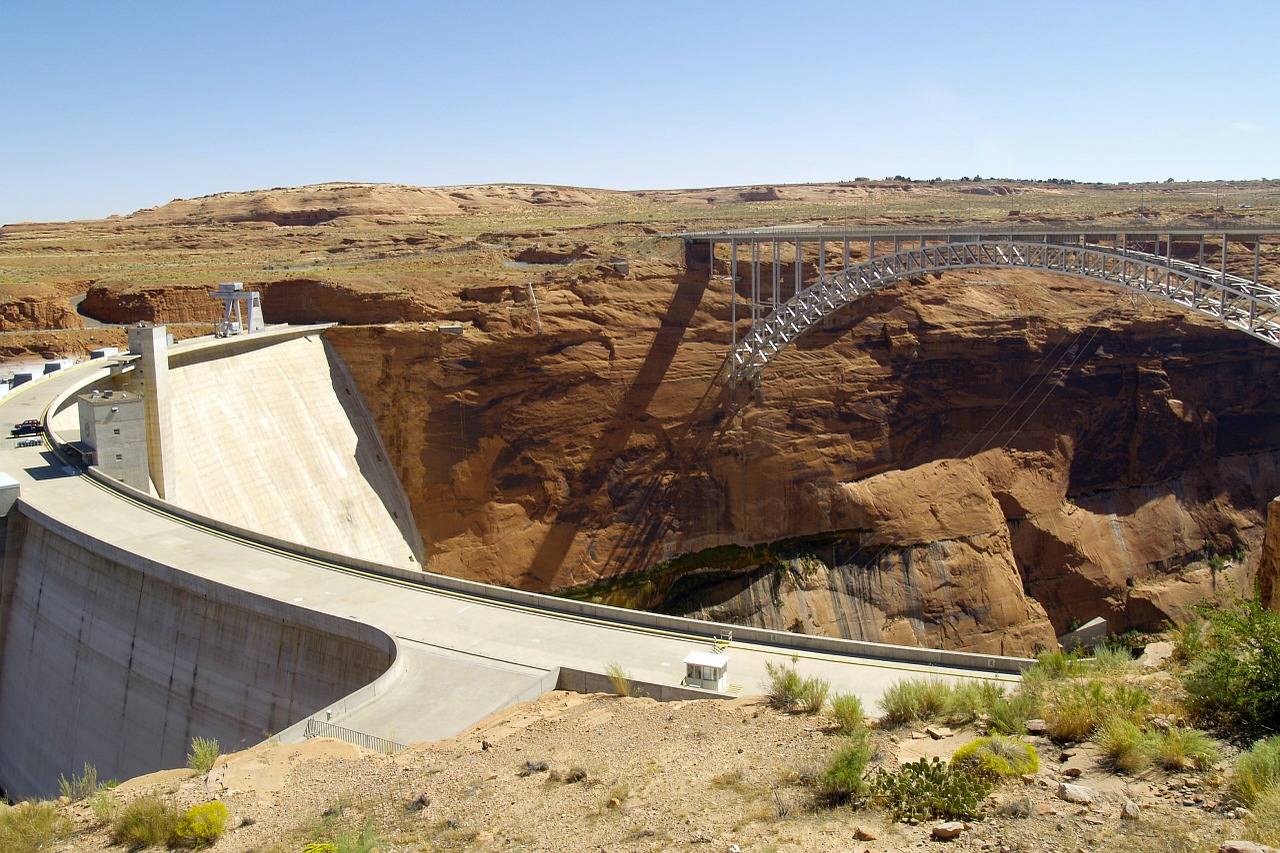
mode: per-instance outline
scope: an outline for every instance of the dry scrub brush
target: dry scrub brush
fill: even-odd
[[[815,677],[801,677],[796,668],[797,658],[793,656],[789,664],[780,664],[766,660],[767,682],[766,694],[769,705],[775,709],[791,712],[803,711],[810,714],[820,713],[830,691],[830,684],[826,680]]]
[[[889,727],[939,720],[955,725],[967,725],[984,715],[990,716],[995,706],[1005,698],[1004,688],[995,682],[971,680],[951,683],[931,678],[904,679],[890,686],[878,702],[884,712],[883,721]]]
[[[71,835],[73,828],[70,820],[58,812],[54,804],[46,802],[21,803],[0,813],[0,849],[10,853],[36,853],[50,848]]]

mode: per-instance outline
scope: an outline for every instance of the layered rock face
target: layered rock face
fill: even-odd
[[[63,289],[43,285],[29,286],[20,289],[9,286],[0,286],[0,332],[36,330],[74,329],[83,327],[83,322],[71,306]]]
[[[313,279],[287,279],[279,281],[251,283],[246,289],[260,291],[266,322],[305,324],[335,320],[359,324],[369,324],[427,320],[431,315],[420,301],[400,290],[392,289],[370,292]],[[136,323],[213,323],[221,319],[222,303],[211,298],[206,286],[177,286],[161,284],[129,287],[114,282],[95,285],[88,291],[81,310],[102,322],[130,325]]]
[[[541,333],[526,305],[513,299],[475,300],[467,333],[452,339],[421,325],[334,328],[330,334],[369,402],[412,502],[433,570],[532,589],[559,591],[591,584],[603,597],[789,628],[872,639],[1020,653],[1031,651],[1077,621],[1103,614],[1115,628],[1153,627],[1228,582],[1246,592],[1252,579],[1233,562],[1213,571],[1196,559],[1259,546],[1265,503],[1280,490],[1280,405],[1269,392],[1280,373],[1280,352],[1204,320],[1092,284],[1042,274],[980,272],[910,283],[862,300],[805,336],[766,371],[760,400],[736,406],[723,389],[721,372],[730,342],[727,293],[702,272],[638,262],[625,280],[601,271],[540,289]],[[743,546],[790,540],[802,559],[752,562]]]

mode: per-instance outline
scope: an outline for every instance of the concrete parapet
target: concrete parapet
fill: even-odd
[[[123,778],[183,764],[192,736],[216,737],[226,750],[245,747],[374,681],[391,665],[396,654],[394,640],[376,628],[249,593],[167,567],[88,536],[20,501],[7,520],[6,557],[0,584],[3,650],[0,667],[0,782],[11,797],[56,794],[58,774],[76,772],[88,762],[104,777]]]
[[[20,484],[12,477],[7,474],[0,472],[0,516],[8,515],[20,496]]]
[[[734,698],[729,694],[681,686],[661,684],[638,679],[628,679],[635,689],[635,695],[641,695],[663,702],[699,699],[725,699]],[[615,693],[612,680],[605,674],[561,667],[558,671],[559,675],[555,685],[555,689],[584,693]]]

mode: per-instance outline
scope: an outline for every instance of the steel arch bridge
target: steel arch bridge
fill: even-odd
[[[1097,234],[1078,231],[992,236],[950,233],[836,232],[819,229],[782,228],[684,235],[687,247],[705,239],[713,274],[716,242],[730,242],[734,340],[729,377],[731,385],[759,386],[761,374],[784,349],[825,318],[855,300],[905,280],[944,271],[984,268],[1017,268],[1055,272],[1119,286],[1188,308],[1280,348],[1280,289],[1259,281],[1261,237],[1280,230],[1170,230]],[[750,248],[751,271],[750,329],[738,338],[737,253],[740,244]],[[1231,240],[1253,243],[1253,278],[1228,273],[1227,260]],[[779,245],[795,243],[794,284],[790,298],[782,299]],[[802,280],[802,242],[819,241],[818,279],[806,287]],[[825,243],[834,239],[844,241],[844,267],[833,273],[825,273]],[[773,296],[761,291],[761,245],[772,242]],[[871,259],[850,265],[849,241],[859,237],[870,241]],[[1219,239],[1221,266],[1216,269],[1205,265],[1206,236]],[[1198,241],[1197,262],[1175,258],[1174,243]],[[875,240],[893,240],[894,252],[875,257]],[[918,241],[916,247],[903,249],[903,242]]]

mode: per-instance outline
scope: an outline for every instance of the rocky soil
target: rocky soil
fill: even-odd
[[[265,745],[221,759],[207,778],[185,770],[167,771],[129,781],[117,789],[120,802],[154,791],[185,807],[217,798],[231,808],[231,828],[213,849],[221,851],[297,851],[307,842],[332,840],[343,828],[360,828],[370,819],[386,850],[514,850],[893,851],[919,848],[981,851],[1210,851],[1248,831],[1248,823],[1225,792],[1220,769],[1201,774],[1149,771],[1136,777],[1116,776],[1102,769],[1091,745],[1061,746],[1032,737],[1041,758],[1040,772],[997,789],[988,802],[983,820],[970,822],[948,843],[931,838],[938,820],[906,825],[879,811],[816,807],[803,779],[829,758],[839,741],[826,718],[773,712],[758,698],[661,704],[647,699],[553,693],[501,713],[451,741],[415,745],[395,756],[377,755],[337,741],[316,740],[295,746]],[[889,765],[935,755],[946,759],[976,735],[967,729],[935,740],[921,731],[877,732],[878,762]],[[109,849],[109,839],[86,803],[64,805],[80,834],[55,849],[78,853]],[[1062,782],[1086,789],[1089,803],[1067,802]],[[571,782],[575,768],[586,775]]]
[[[1084,282],[1045,274],[980,271],[910,282],[860,301],[809,334],[766,371],[759,400],[727,395],[721,373],[731,340],[727,255],[716,259],[716,276],[659,234],[684,228],[811,220],[866,224],[976,218],[1062,222],[1216,217],[1195,187],[1146,188],[1163,212],[1134,209],[1131,188],[988,183],[938,185],[858,181],[840,184],[630,193],[521,185],[439,188],[345,184],[212,195],[93,223],[9,225],[0,232],[0,273],[13,289],[0,315],[27,329],[61,325],[65,331],[0,335],[10,355],[87,347],[83,340],[121,336],[119,328],[72,330],[81,321],[207,323],[217,314],[206,292],[214,281],[240,278],[260,290],[270,322],[340,322],[328,335],[351,366],[393,456],[436,571],[537,590],[570,591],[617,603],[801,631],[953,648],[1024,653],[1053,644],[1055,634],[1100,615],[1117,631],[1180,619],[1189,603],[1227,584],[1248,591],[1257,568],[1267,502],[1280,492],[1280,401],[1272,395],[1280,369],[1277,350],[1171,307]],[[1245,188],[1259,217],[1280,209],[1269,184]],[[1280,244],[1263,245],[1263,277],[1280,278]],[[1238,252],[1232,263],[1251,275],[1251,252]],[[82,314],[59,313],[79,294]],[[440,323],[460,324],[462,335],[441,334]]]

